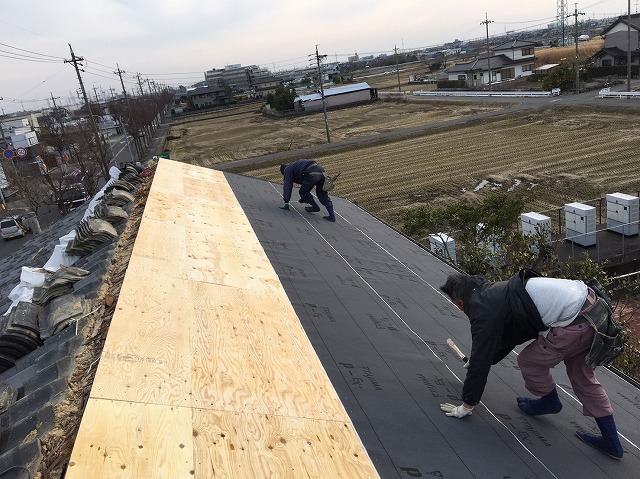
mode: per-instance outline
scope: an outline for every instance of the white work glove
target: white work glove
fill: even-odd
[[[456,406],[452,404],[447,403],[443,404],[440,404],[440,409],[445,412],[447,416],[459,418],[462,418],[470,414],[471,416],[473,408],[467,409],[464,405]]]

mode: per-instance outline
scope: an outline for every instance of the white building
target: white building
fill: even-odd
[[[370,101],[377,97],[377,90],[369,86],[366,82],[343,85],[336,87],[324,89],[325,107],[329,108]],[[311,111],[323,109],[322,96],[321,92],[314,93],[297,96],[294,100],[294,104],[296,111]]]
[[[533,72],[535,60],[535,43],[515,40],[498,45],[491,50],[488,57],[482,54],[474,60],[469,62],[455,65],[446,70],[450,81],[464,81],[466,87],[478,87],[531,75]]]

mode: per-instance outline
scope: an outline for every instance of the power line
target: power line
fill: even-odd
[[[0,45],[20,51],[40,56],[47,57],[58,60],[62,61],[65,59],[62,57],[58,57],[34,52],[9,45],[8,44],[0,43]]]
[[[17,60],[28,61],[36,63],[59,63],[63,60],[51,60],[35,58],[20,54],[15,54],[11,52],[8,52],[4,50],[0,50],[0,52],[8,53],[10,55],[4,55],[0,54],[1,57]]]

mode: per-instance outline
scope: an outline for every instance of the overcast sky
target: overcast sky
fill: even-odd
[[[118,76],[113,73],[119,64],[128,93],[137,85],[135,75],[169,86],[188,85],[204,79],[204,71],[233,64],[264,66],[273,71],[308,66],[317,44],[320,54],[328,55],[327,61],[346,61],[347,56],[392,53],[395,46],[400,51],[432,46],[452,41],[486,38],[485,13],[489,21],[489,35],[510,31],[523,32],[556,21],[557,0],[446,0],[322,0],[318,1],[280,0],[0,0],[0,98],[0,107],[5,113],[47,107],[52,93],[58,104],[68,104],[80,86],[73,66],[63,61],[71,59],[70,43],[76,56],[84,59],[83,82],[92,99],[109,95],[109,88],[122,91]],[[586,0],[577,4],[581,19],[626,15],[628,0]],[[570,15],[575,11],[576,3],[567,2]],[[638,0],[631,0],[631,11],[636,13]]]

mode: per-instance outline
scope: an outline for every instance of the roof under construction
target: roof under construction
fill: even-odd
[[[626,456],[618,462],[579,441],[576,430],[596,431],[594,419],[584,416],[563,367],[553,371],[564,408],[559,415],[528,417],[518,409],[515,398],[527,394],[516,360],[519,347],[492,369],[483,399],[471,416],[461,420],[445,416],[438,405],[445,402],[459,402],[465,370],[446,342],[450,338],[467,354],[471,345],[468,319],[438,290],[453,269],[434,255],[347,200],[333,197],[337,221],[331,224],[292,201],[290,211],[280,210],[282,185],[160,159],[145,203],[130,258],[111,268],[110,288],[118,274],[124,275],[100,354],[82,377],[93,379],[66,471],[65,478],[161,477],[404,478],[413,477],[498,478],[634,477],[640,466],[639,389],[604,367],[597,374],[611,400]]]

